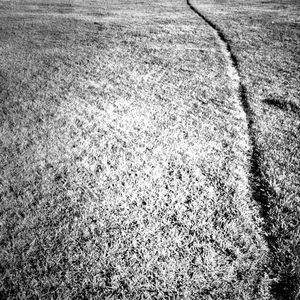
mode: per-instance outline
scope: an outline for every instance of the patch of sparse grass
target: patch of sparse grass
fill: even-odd
[[[43,298],[76,299],[80,298],[119,299],[173,298],[178,299],[269,299],[269,281],[266,271],[268,250],[262,234],[262,223],[256,204],[252,202],[248,182],[250,149],[246,118],[237,96],[237,88],[229,77],[226,60],[220,50],[216,38],[203,22],[187,8],[185,1],[160,1],[142,2],[113,0],[108,2],[98,1],[44,1],[0,2],[1,141],[0,152],[1,237],[0,242],[1,279],[0,291],[2,298]],[[93,14],[95,6],[101,15]]]
[[[291,0],[283,1],[213,1],[202,1],[194,0],[193,3],[210,19],[221,29],[231,45],[232,50],[237,59],[242,77],[248,91],[247,96],[251,107],[255,115],[255,127],[257,143],[262,155],[260,163],[262,168],[269,201],[265,204],[266,228],[269,244],[272,254],[272,271],[277,280],[273,285],[273,293],[277,299],[298,299],[300,295],[300,247],[299,234],[300,204],[299,173],[300,167],[299,134],[300,122],[299,118],[300,74],[299,69],[300,11],[299,2]]]

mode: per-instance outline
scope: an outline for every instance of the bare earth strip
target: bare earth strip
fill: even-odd
[[[0,292],[2,298],[85,299],[269,299],[268,248],[264,239],[259,209],[252,199],[249,181],[251,147],[246,116],[240,103],[238,77],[224,48],[215,32],[188,7],[184,1],[37,1],[0,1],[0,120],[1,124],[0,163],[0,272]]]

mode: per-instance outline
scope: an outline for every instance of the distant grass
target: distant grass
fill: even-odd
[[[264,211],[269,244],[271,250],[273,274],[278,280],[273,284],[273,293],[277,299],[299,299],[300,295],[300,203],[300,189],[299,185],[300,155],[299,131],[300,125],[299,113],[300,109],[300,75],[299,68],[300,58],[299,51],[300,29],[300,2],[290,0],[282,1],[216,1],[206,1],[194,0],[193,3],[213,22],[221,29],[229,41],[234,54],[237,59],[243,79],[248,91],[247,95],[251,106],[255,114],[255,125],[257,142],[262,155],[260,163],[264,173],[264,179],[268,188],[267,194],[269,202],[265,204]]]
[[[109,299],[269,299],[269,279],[267,274],[268,250],[262,234],[262,223],[257,206],[252,200],[248,181],[250,149],[246,118],[238,99],[236,86],[228,74],[227,64],[215,36],[203,21],[187,8],[185,1],[161,1],[142,2],[116,1],[98,1],[0,1],[0,110],[1,133],[0,156],[0,244],[1,298],[84,299],[88,298]]]

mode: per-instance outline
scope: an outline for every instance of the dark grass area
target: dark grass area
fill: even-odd
[[[272,99],[271,97],[263,100],[264,102],[265,103],[275,108],[280,109],[285,111],[295,113],[293,114],[299,115],[300,113],[300,108],[297,104],[293,103],[286,102],[284,98],[280,98],[275,96]]]

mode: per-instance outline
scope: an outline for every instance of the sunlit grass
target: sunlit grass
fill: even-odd
[[[193,0],[194,4],[221,29],[230,43],[232,50],[238,61],[243,81],[248,91],[247,97],[255,116],[254,124],[257,143],[262,155],[260,163],[262,167],[265,182],[268,187],[268,202],[265,208],[267,238],[272,254],[271,272],[276,279],[273,285],[273,294],[279,299],[298,299],[300,291],[299,221],[300,213],[299,202],[300,198],[299,181],[300,158],[299,153],[299,128],[300,124],[299,115],[300,107],[299,94],[299,54],[300,26],[299,1],[253,1],[249,2],[241,1],[203,1]]]
[[[237,88],[228,74],[228,63],[220,49],[218,41],[207,25],[187,8],[185,1],[156,1],[136,3],[132,1],[86,2],[77,1],[55,4],[48,2],[1,2],[1,54],[0,59],[1,83],[1,253],[1,296],[8,298],[47,298],[76,299],[80,298],[119,299],[169,298],[184,299],[267,299],[269,282],[266,270],[268,250],[262,235],[262,224],[257,205],[252,201],[248,182],[250,149],[246,118],[238,99]]]

